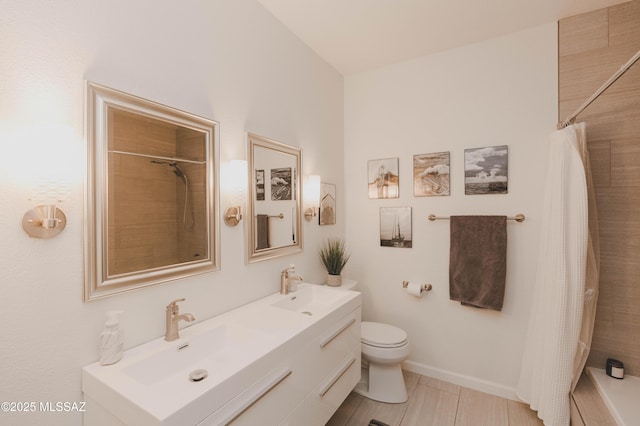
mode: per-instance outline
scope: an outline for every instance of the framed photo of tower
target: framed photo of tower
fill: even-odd
[[[399,158],[387,158],[389,159],[368,160],[368,195],[370,199],[399,198]]]
[[[265,174],[264,170],[255,170],[255,175],[256,179],[255,186],[256,197],[256,201],[265,201]]]

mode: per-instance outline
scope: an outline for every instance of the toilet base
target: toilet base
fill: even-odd
[[[354,389],[355,393],[373,400],[386,403],[403,403],[408,400],[408,396],[400,364],[386,365],[373,364],[369,363],[368,368],[363,365],[361,379]],[[375,379],[371,380],[372,376]]]

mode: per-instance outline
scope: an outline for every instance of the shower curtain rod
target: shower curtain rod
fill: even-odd
[[[625,64],[596,91],[572,114],[568,116],[565,120],[557,124],[557,129],[559,130],[570,125],[581,112],[585,109],[629,69],[640,57],[640,50]]]
[[[173,157],[168,157],[137,153],[127,151],[115,150],[108,150],[108,153],[112,153],[126,155],[141,157],[167,161],[174,162],[188,163],[204,165],[207,161],[192,160]]]

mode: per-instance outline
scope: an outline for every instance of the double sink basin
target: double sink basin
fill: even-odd
[[[305,283],[301,283],[297,291],[285,295],[275,294],[181,330],[181,339],[169,343],[160,338],[126,351],[121,361],[111,366],[101,366],[97,362],[83,368],[83,391],[86,398],[95,402],[111,413],[118,413],[134,422],[165,424],[196,423],[214,409],[221,406],[242,389],[241,381],[231,379],[244,376],[245,381],[252,381],[248,367],[325,316],[337,310],[351,311],[360,301],[356,292]],[[204,404],[191,404],[198,399],[205,403],[206,409],[198,409]]]

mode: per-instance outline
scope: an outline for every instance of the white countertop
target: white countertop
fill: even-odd
[[[294,297],[306,286],[325,288],[314,284],[301,283],[298,291],[285,296],[277,293],[180,330],[180,339],[167,343],[162,337],[125,351],[123,358],[117,364],[102,366],[96,362],[83,368],[82,377],[83,392],[103,405],[110,405],[125,417],[146,422],[145,417],[140,417],[139,410],[162,424],[173,418],[193,401],[204,398],[211,409],[221,406],[234,395],[235,389],[232,378],[255,361],[265,356],[333,311],[345,307],[351,310],[360,305],[360,294],[340,287],[342,295],[322,312],[314,312],[313,317],[273,306],[273,305]],[[222,330],[233,333],[244,329],[251,337],[234,348],[232,354],[222,358],[202,360],[202,368],[209,370],[209,377],[201,382],[193,382],[188,379],[189,372],[181,368],[168,367],[158,379],[149,380],[150,375],[136,370],[146,368],[169,357],[176,358],[175,353],[180,346],[193,341],[195,347],[198,336]],[[184,367],[189,370],[201,362],[197,360]],[[165,424],[181,424],[176,422],[169,421]]]

